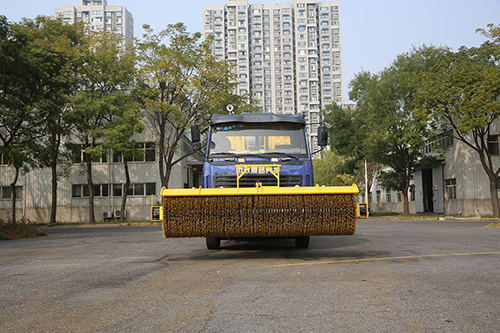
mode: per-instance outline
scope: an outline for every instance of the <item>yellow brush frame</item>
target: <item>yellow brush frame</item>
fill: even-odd
[[[203,187],[192,189],[168,189],[163,187],[160,193],[162,197],[193,196],[224,196],[247,195],[289,195],[320,194],[358,194],[359,192],[357,185],[353,184],[352,186],[319,186],[319,185],[307,187],[285,187],[265,186],[261,186],[249,188],[201,188]]]

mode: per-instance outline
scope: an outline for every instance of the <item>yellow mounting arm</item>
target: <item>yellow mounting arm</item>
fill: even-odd
[[[266,168],[263,170],[266,170],[276,177],[277,181],[277,187],[281,186],[280,185],[279,174],[280,166],[282,165],[272,164],[267,165],[259,164],[257,165],[236,165],[237,177],[237,188],[239,188],[239,181],[242,176],[249,171],[253,173],[262,173],[260,172],[256,172],[262,170],[262,168]]]

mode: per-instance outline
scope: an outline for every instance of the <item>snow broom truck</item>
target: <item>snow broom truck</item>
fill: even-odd
[[[239,114],[213,115],[207,131],[207,143],[204,158],[202,187],[190,189],[161,189],[162,207],[156,207],[162,222],[164,237],[205,237],[207,249],[218,249],[221,239],[263,237],[283,237],[294,238],[297,248],[308,248],[310,235],[354,235],[359,209],[356,200],[358,186],[314,186],[311,152],[307,143],[306,123],[302,114],[284,115],[269,113],[244,113]],[[201,149],[201,134],[198,125],[191,127],[193,149]],[[324,147],[327,143],[327,127],[318,126],[318,145]]]

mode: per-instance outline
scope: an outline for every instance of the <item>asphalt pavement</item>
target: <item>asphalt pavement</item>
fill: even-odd
[[[0,242],[0,332],[500,332],[500,228],[488,228],[489,221],[421,220],[417,221],[371,218],[359,221],[355,236],[328,236],[312,237],[309,249],[297,249],[292,239],[223,240],[219,250],[206,250],[204,238],[163,239],[160,225],[97,227],[82,226],[48,228],[49,237]]]

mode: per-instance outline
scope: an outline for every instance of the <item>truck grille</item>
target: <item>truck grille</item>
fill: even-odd
[[[242,188],[255,187],[257,182],[261,182],[263,186],[277,186],[277,182],[276,178],[272,175],[266,175],[244,175],[239,181],[239,186]],[[229,176],[214,176],[214,187],[217,188],[223,187],[226,188],[237,188],[237,178],[234,174]],[[302,186],[302,175],[280,175],[280,187],[293,187],[297,185]]]

